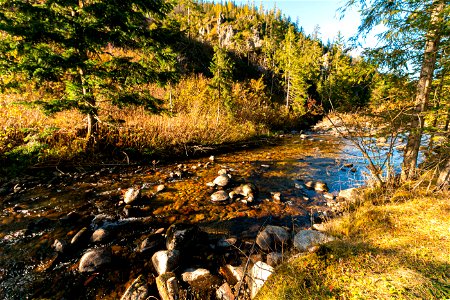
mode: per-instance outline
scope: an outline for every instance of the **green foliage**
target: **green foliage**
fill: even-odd
[[[148,1],[132,1],[35,1],[3,0],[0,3],[0,28],[3,38],[0,44],[0,76],[7,76],[13,73],[20,73],[40,84],[48,82],[61,82],[66,88],[53,91],[53,98],[45,98],[40,101],[46,111],[51,113],[72,108],[76,108],[82,112],[98,118],[98,101],[112,101],[116,105],[143,104],[147,107],[154,109],[156,104],[153,98],[140,88],[142,84],[150,82],[164,82],[173,79],[173,54],[161,41],[161,20],[171,7],[162,0]]]
[[[233,63],[228,56],[226,51],[223,47],[216,46],[214,49],[215,52],[211,63],[210,70],[214,77],[211,80],[210,87],[214,90],[213,94],[213,99],[217,100],[220,108],[222,102],[224,104],[228,111],[231,111],[232,105],[231,97],[231,93],[233,70]]]

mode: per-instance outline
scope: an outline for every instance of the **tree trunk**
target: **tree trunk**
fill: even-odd
[[[427,34],[424,55],[419,79],[417,87],[415,103],[416,106],[414,111],[415,117],[411,120],[410,132],[405,150],[402,168],[402,172],[401,177],[403,181],[413,178],[416,172],[417,160],[423,132],[424,122],[424,117],[423,113],[427,110],[428,102],[435,66],[437,53],[441,36],[438,27],[442,20],[442,15],[445,5],[443,0],[434,0],[433,5],[430,28]]]
[[[87,131],[86,136],[87,144],[88,148],[92,146],[95,142],[95,137],[97,129],[97,122],[98,110],[96,106],[95,100],[93,96],[88,96],[88,88],[86,84],[84,76],[84,72],[82,68],[79,68],[78,70],[80,77],[80,81],[81,83],[83,96],[86,98],[85,103],[88,109],[87,115]]]

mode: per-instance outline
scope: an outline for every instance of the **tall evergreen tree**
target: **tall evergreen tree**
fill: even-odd
[[[210,85],[213,91],[213,97],[217,102],[217,120],[219,120],[220,116],[221,107],[224,106],[229,110],[231,109],[231,95],[232,81],[233,63],[227,54],[226,50],[222,47],[216,46],[214,49],[215,52],[211,63],[210,70],[213,75]]]
[[[411,0],[348,0],[344,10],[348,7],[358,5],[361,9],[362,22],[359,28],[359,35],[366,34],[379,24],[383,24],[385,30],[380,36],[381,45],[376,51],[386,66],[398,71],[407,66],[413,66],[415,71],[420,72],[415,97],[415,105],[412,109],[414,115],[411,121],[411,128],[404,156],[402,171],[402,180],[411,179],[415,174],[419,149],[424,127],[424,113],[428,110],[430,89],[434,74],[436,59],[443,37],[448,36],[448,18],[450,6],[446,0],[427,0],[423,1]]]
[[[55,112],[75,107],[87,116],[87,139],[91,141],[97,127],[99,111],[99,101],[109,101],[116,105],[136,104],[143,105],[150,109],[156,109],[156,102],[146,90],[136,87],[149,82],[163,82],[173,76],[170,51],[160,42],[163,37],[159,23],[170,7],[162,0],[132,0],[128,1],[116,0],[103,1],[99,0],[32,0],[28,1],[16,0],[0,0],[0,31],[5,37],[0,42],[0,74],[20,73],[39,83],[57,82],[61,84],[63,92],[54,91],[52,99],[40,99],[46,112]]]

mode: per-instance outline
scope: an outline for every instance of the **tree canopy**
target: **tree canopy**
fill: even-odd
[[[162,42],[164,37],[161,20],[171,7],[163,0],[102,1],[98,0],[62,0],[42,1],[0,0],[0,31],[3,37],[0,43],[0,74],[24,82],[32,79],[38,85],[46,85],[52,89],[52,93],[39,101],[48,113],[72,108],[76,108],[87,115],[87,138],[91,137],[98,121],[98,101],[109,101],[115,105],[139,104],[151,109],[157,108],[155,100],[142,85],[151,82],[164,82],[174,77],[171,50]],[[137,50],[142,55],[135,55]]]

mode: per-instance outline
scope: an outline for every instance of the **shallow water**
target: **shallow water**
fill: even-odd
[[[50,174],[46,173],[30,176],[13,187],[16,191],[6,195],[0,205],[0,297],[4,299],[49,298],[64,299],[112,299],[120,297],[126,283],[141,273],[148,274],[152,272],[150,259],[136,254],[135,249],[144,236],[161,227],[166,228],[171,224],[180,222],[199,225],[204,231],[218,235],[242,237],[253,225],[270,224],[303,227],[309,227],[312,214],[330,210],[322,194],[303,188],[303,183],[310,180],[327,182],[330,192],[336,195],[340,190],[363,184],[366,170],[356,150],[347,142],[333,136],[311,135],[304,139],[297,135],[285,137],[278,142],[268,142],[266,146],[255,149],[242,150],[216,156],[213,163],[207,158],[188,160],[176,165],[128,167],[105,167],[95,171],[82,169],[68,171],[61,167]],[[92,220],[101,216],[117,223],[123,220],[131,224],[118,233],[106,246],[111,247],[116,259],[108,273],[78,274],[77,263],[84,248],[59,256],[51,247],[55,239],[70,240],[81,228],[95,224]],[[207,186],[224,167],[232,175],[233,187],[243,183],[253,183],[258,189],[257,201],[250,203],[235,201],[220,204],[210,202],[210,196],[215,190]],[[123,191],[132,186],[142,187],[142,199],[135,205],[125,208],[121,202]],[[271,195],[276,192],[281,192],[282,202],[273,201]],[[157,184],[165,184],[165,190],[155,194]],[[181,178],[170,174],[178,171],[182,172]],[[349,163],[354,164],[354,169],[343,166]],[[71,212],[76,212],[75,218],[67,215]]]

